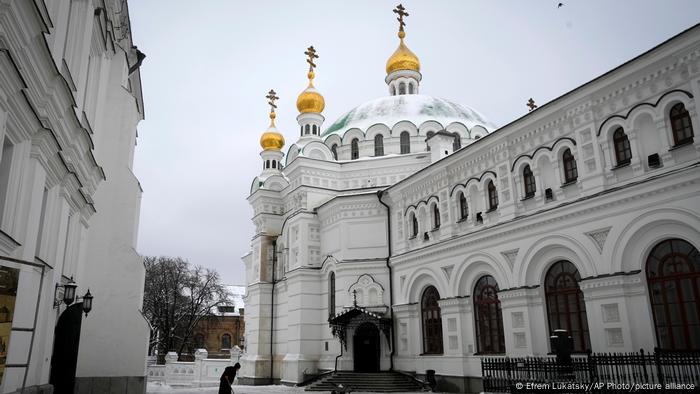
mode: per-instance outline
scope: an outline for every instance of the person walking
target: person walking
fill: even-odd
[[[223,373],[220,378],[220,383],[219,387],[218,394],[233,394],[232,386],[237,372],[241,367],[240,363],[236,363],[234,366],[230,366],[226,367]]]

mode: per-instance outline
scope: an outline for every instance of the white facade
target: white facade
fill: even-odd
[[[499,352],[516,355],[548,353],[550,329],[544,282],[548,271],[556,262],[567,261],[578,271],[588,328],[589,348],[594,351],[632,351],[659,346],[650,301],[645,265],[651,250],[663,240],[680,239],[700,250],[700,140],[697,136],[700,122],[695,99],[700,95],[700,27],[696,26],[617,68],[496,130],[477,113],[465,108],[454,116],[450,109],[431,112],[441,100],[417,94],[420,75],[412,77],[413,93],[397,94],[396,75],[386,77],[392,95],[359,106],[313,138],[305,135],[287,151],[285,169],[255,178],[249,195],[255,227],[251,252],[244,257],[247,281],[246,318],[246,351],[242,359],[242,377],[257,381],[303,382],[305,376],[324,370],[356,368],[352,330],[348,331],[346,349],[333,337],[327,320],[355,303],[373,313],[392,318],[392,335],[380,334],[379,368],[421,373],[428,369],[465,392],[472,388],[469,378],[481,375],[473,292],[477,281],[486,274],[497,282],[502,319],[504,348]],[[426,349],[421,299],[430,286],[439,292],[441,350],[437,352]],[[694,138],[680,142],[673,135],[670,110],[682,103],[694,130]],[[627,135],[631,157],[627,164],[616,155],[613,134],[620,126]],[[535,178],[533,195],[526,195],[523,172],[528,164]],[[410,153],[402,153],[400,135],[406,130],[410,136]],[[577,175],[563,165],[567,154],[573,154]],[[453,152],[451,133],[459,133],[462,148]],[[469,210],[465,217],[459,209],[462,192]],[[496,208],[489,199],[488,183],[495,187]],[[383,152],[375,151],[377,134],[383,135]],[[331,274],[335,277],[334,297],[329,296]],[[359,158],[353,159],[353,144],[357,146]]]
[[[82,297],[88,289],[94,297],[93,310],[82,320],[75,383],[76,392],[145,392],[145,359],[149,328],[139,311],[142,302],[144,270],[141,258],[135,250],[140,204],[141,188],[132,170],[137,125],[144,115],[139,68],[143,55],[132,45],[127,3],[123,1],[63,0],[29,1],[17,0],[0,3],[0,139],[4,147],[0,159],[3,176],[0,180],[0,265],[20,269],[19,283],[5,370],[0,392],[7,393],[48,385],[54,346],[54,328],[66,305],[54,306],[55,285],[67,283],[72,277],[78,286],[76,296]]]

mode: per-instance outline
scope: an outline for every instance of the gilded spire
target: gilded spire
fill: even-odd
[[[420,63],[418,57],[404,44],[405,33],[404,28],[406,24],[404,20],[404,17],[410,16],[401,3],[392,11],[398,15],[397,20],[399,23],[399,27],[398,36],[400,40],[399,46],[397,49],[388,60],[386,66],[386,70],[387,74],[400,70],[409,70],[419,72],[420,70]]]
[[[325,101],[323,97],[315,88],[313,84],[313,80],[315,76],[315,67],[316,69],[315,59],[319,58],[314,47],[310,45],[304,53],[307,57],[306,61],[309,65],[309,70],[307,76],[309,80],[309,83],[306,89],[299,94],[297,101],[297,108],[300,113],[321,113],[325,106]]]
[[[270,90],[266,97],[270,106],[270,111],[269,115],[270,119],[270,125],[265,133],[264,132],[260,139],[260,144],[263,150],[281,150],[285,142],[284,138],[277,130],[275,126],[275,116],[276,118],[275,110],[277,107],[275,101],[279,99],[274,90]]]

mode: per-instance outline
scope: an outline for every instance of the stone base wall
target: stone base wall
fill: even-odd
[[[22,394],[20,393],[27,394],[53,394],[54,390],[53,391],[53,386],[49,384],[44,384],[46,385],[33,386],[27,387],[23,390],[14,391],[8,394]]]
[[[75,394],[93,394],[108,393],[131,394],[146,394],[146,376],[121,376],[119,377],[76,377],[75,390]]]
[[[436,374],[435,376],[437,384],[436,392],[449,392],[458,393],[477,394],[483,392],[483,386],[482,379],[478,377],[458,376],[449,376]],[[425,380],[426,376],[417,373],[416,377],[421,380]]]

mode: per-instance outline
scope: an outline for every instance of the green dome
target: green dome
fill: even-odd
[[[323,133],[324,137],[334,134],[342,135],[349,129],[357,128],[363,131],[376,124],[383,124],[391,128],[400,121],[409,121],[418,126],[427,121],[437,121],[444,127],[454,123],[461,123],[469,129],[475,126],[483,126],[489,133],[496,127],[480,114],[471,108],[457,104],[447,100],[424,95],[408,95],[388,96],[365,103],[353,109],[342,116]]]

